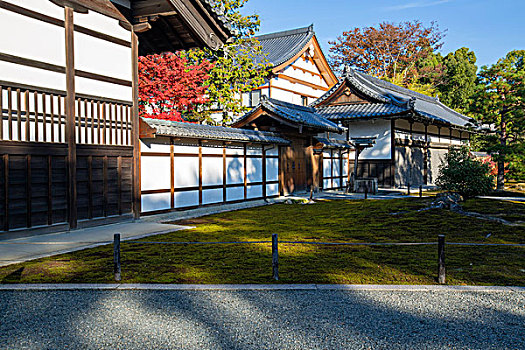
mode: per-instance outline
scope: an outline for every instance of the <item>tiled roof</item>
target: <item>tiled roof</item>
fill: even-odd
[[[297,29],[262,35],[254,38],[261,42],[262,50],[266,55],[265,58],[274,66],[278,66],[286,62],[295,56],[310,41],[314,34],[313,25],[312,26]]]
[[[205,125],[181,122],[163,120],[148,118],[142,118],[143,121],[156,130],[156,135],[163,136],[172,136],[176,137],[200,139],[227,141],[250,142],[261,143],[284,144],[290,144],[290,142],[276,133],[233,128],[217,126]]]
[[[323,106],[316,109],[317,113],[330,120],[342,120],[382,116],[381,117],[397,115],[408,111],[409,109],[400,107],[392,104],[382,103],[363,103],[359,104],[335,105],[327,106]]]
[[[221,3],[219,6],[216,0],[200,0],[212,15],[223,27],[225,29],[231,34],[236,34],[234,29],[232,28],[230,20],[226,17],[224,7]]]
[[[332,139],[330,139],[322,137],[315,137],[315,139],[325,147],[328,148],[337,148],[350,149],[354,149],[353,145],[352,145],[347,141]]]
[[[322,131],[339,132],[337,133],[344,132],[345,128],[339,126],[333,122],[326,119],[316,112],[315,108],[297,105],[290,103],[273,99],[263,96],[259,105],[253,109],[236,122],[239,122],[247,118],[260,108],[265,109],[281,118],[293,123],[317,129]]]
[[[328,98],[339,89],[339,87],[347,82],[353,87],[365,95],[376,101],[370,108],[377,108],[378,116],[390,115],[389,111],[412,112],[420,117],[458,126],[463,127],[474,126],[476,121],[455,111],[441,103],[437,98],[430,97],[422,94],[393,84],[352,69],[347,67],[338,83],[322,96],[311,104],[311,106],[317,106]],[[350,113],[355,113],[355,115],[350,115],[349,118],[360,117],[372,117],[371,111],[365,107],[359,106],[353,106],[347,111]],[[387,108],[386,106],[378,107],[385,104],[392,106]],[[360,115],[363,111],[368,113]],[[328,117],[321,112],[320,106],[320,113]],[[331,119],[337,119],[333,117]]]

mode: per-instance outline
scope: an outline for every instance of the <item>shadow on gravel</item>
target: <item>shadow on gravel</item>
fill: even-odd
[[[180,349],[357,349],[365,348],[400,349],[438,349],[446,348],[467,349],[525,349],[525,338],[523,331],[525,303],[523,293],[418,292],[280,291],[88,291],[20,292],[0,292],[0,348],[28,348],[153,349],[161,348]]]

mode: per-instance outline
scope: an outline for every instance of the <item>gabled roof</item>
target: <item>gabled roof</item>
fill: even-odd
[[[141,121],[145,123],[149,128],[153,129],[153,134],[157,136],[169,136],[185,138],[225,141],[250,142],[259,143],[282,144],[290,144],[290,142],[276,133],[233,128],[198,124],[171,121],[148,118],[141,118]]]
[[[263,112],[280,121],[293,125],[309,127],[322,131],[335,132],[340,133],[345,131],[345,128],[339,126],[333,122],[326,119],[316,112],[315,108],[297,105],[263,96],[258,106],[257,106],[247,113],[233,124],[234,127],[240,127],[246,124],[251,118],[259,113]]]
[[[307,27],[273,33],[255,37],[260,43],[262,47],[262,51],[266,54],[266,59],[275,67],[276,67],[290,60],[302,50],[314,36],[313,25]],[[258,57],[258,59],[262,59],[262,57]]]
[[[254,58],[256,62],[260,62],[265,58],[272,66],[272,72],[277,73],[282,69],[291,64],[307,51],[310,47],[314,47],[314,52],[313,59],[326,83],[330,86],[337,82],[337,78],[332,71],[316,38],[313,24],[307,27],[267,34],[255,37],[261,44],[263,55]]]
[[[401,113],[411,113],[422,118],[446,124],[450,124],[461,127],[476,125],[474,120],[455,111],[441,103],[438,99],[404,88],[346,67],[344,72],[338,83],[322,96],[310,105],[316,107],[319,113],[332,120],[339,120],[363,117],[381,117],[397,115]],[[371,104],[349,104],[336,106],[330,104],[330,99],[334,94],[342,89],[346,84],[370,99]]]

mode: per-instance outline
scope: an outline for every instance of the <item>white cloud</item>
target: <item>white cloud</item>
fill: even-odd
[[[427,7],[434,6],[450,2],[453,0],[440,0],[428,1],[422,0],[424,1],[417,1],[399,5],[384,8],[387,10],[401,10],[415,8]]]

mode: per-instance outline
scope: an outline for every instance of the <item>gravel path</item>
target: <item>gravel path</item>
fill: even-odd
[[[80,291],[0,291],[0,349],[255,349],[525,349],[525,293],[510,292],[394,291],[281,290],[277,291],[163,291],[145,290],[107,291],[84,290]]]

